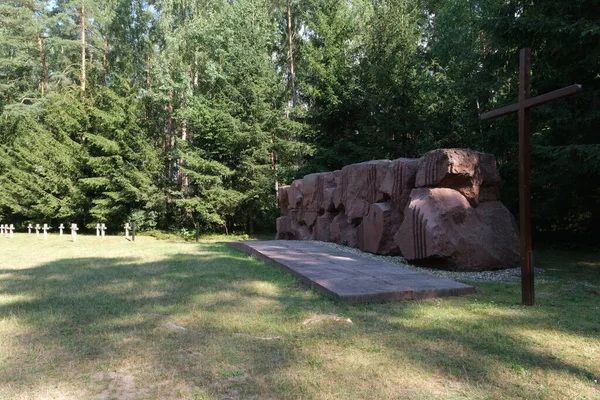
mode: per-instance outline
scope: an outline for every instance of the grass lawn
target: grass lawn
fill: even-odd
[[[0,399],[128,399],[181,398],[204,399],[397,399],[600,399],[600,254],[552,251],[536,252],[536,264],[547,272],[536,280],[537,306],[520,307],[520,283],[475,283],[478,293],[470,297],[349,307],[301,287],[294,277],[218,243],[167,242],[140,236],[134,244],[121,237],[108,237],[103,241],[81,234],[76,245],[54,233],[47,242],[32,235],[16,234],[14,239],[0,238]],[[325,319],[305,325],[306,319],[329,314],[350,318],[354,323]]]

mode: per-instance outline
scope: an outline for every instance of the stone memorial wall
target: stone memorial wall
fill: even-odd
[[[493,155],[465,149],[441,149],[429,152],[419,159],[378,160],[349,165],[337,171],[311,174],[280,188],[279,195],[282,216],[277,219],[277,239],[326,241],[339,243],[373,253],[385,255],[401,255],[410,260],[426,262],[444,268],[459,270],[488,270],[518,266],[519,260],[519,244],[518,229],[513,216],[499,200],[499,188],[500,178]]]

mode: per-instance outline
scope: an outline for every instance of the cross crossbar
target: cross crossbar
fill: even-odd
[[[525,100],[523,106],[525,108],[530,108],[550,102],[554,100],[578,94],[582,90],[582,86],[579,84],[574,84],[567,87],[550,92],[536,97],[530,98]],[[480,119],[483,120],[494,119],[518,111],[520,106],[518,102],[504,107],[481,114]]]

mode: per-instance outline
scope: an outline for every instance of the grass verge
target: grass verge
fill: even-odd
[[[52,398],[141,399],[166,398],[227,399],[329,399],[334,398],[407,399],[600,399],[600,254],[550,251],[536,253],[536,263],[547,271],[536,284],[537,306],[520,307],[520,283],[472,283],[479,293],[470,297],[373,305],[349,306],[328,299],[302,287],[294,277],[220,244],[159,241],[140,236],[134,244],[123,237],[107,237],[104,241],[91,236],[80,236],[77,245],[53,234],[46,242],[31,235],[22,234],[0,239],[0,399]],[[319,322],[304,324],[307,319],[334,313],[352,320],[352,324],[330,318],[316,318]]]

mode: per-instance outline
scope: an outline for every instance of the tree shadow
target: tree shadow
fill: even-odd
[[[77,373],[94,374],[91,369],[110,364],[122,354],[124,358],[137,358],[128,347],[128,340],[141,348],[138,358],[149,364],[162,375],[178,377],[198,390],[204,385],[224,380],[218,371],[229,368],[220,353],[233,352],[232,359],[244,359],[244,363],[259,371],[272,373],[286,362],[282,356],[273,358],[272,354],[283,354],[280,341],[267,342],[251,339],[255,332],[248,332],[249,337],[235,336],[236,331],[247,327],[243,324],[236,328],[214,316],[231,314],[233,310],[255,303],[277,308],[273,303],[291,304],[321,301],[315,293],[307,297],[305,292],[292,290],[296,280],[285,274],[246,256],[225,252],[217,253],[209,251],[195,255],[179,254],[157,262],[141,263],[133,258],[91,258],[65,259],[26,269],[0,269],[0,314],[12,327],[7,329],[12,349],[3,358],[0,370],[0,387],[18,386],[27,391],[46,379],[72,381]],[[201,356],[203,366],[197,371],[198,364],[188,362],[176,354],[188,355],[198,351],[198,343],[211,343],[209,353],[215,357]],[[274,282],[278,289],[269,294],[252,288],[262,281]],[[59,378],[53,365],[74,365],[76,369]],[[198,302],[197,296],[215,300]],[[193,310],[199,304],[207,304],[204,309]],[[283,297],[277,293],[282,290],[287,291]],[[199,317],[197,322],[191,317],[195,313]],[[270,354],[267,360],[262,359],[264,354]],[[213,316],[202,318],[204,313]],[[24,374],[23,370],[36,372]],[[215,390],[222,390],[220,383]]]
[[[565,373],[584,380],[598,378],[598,372],[558,358],[516,332],[529,329],[556,331],[592,338],[600,329],[597,312],[577,326],[577,317],[567,314],[579,304],[589,304],[591,295],[583,293],[568,302],[521,309],[505,300],[498,303],[504,314],[471,313],[471,318],[456,317],[442,323],[406,324],[401,321],[421,319],[422,302],[349,306],[303,289],[298,280],[281,270],[220,245],[199,245],[197,254],[178,254],[153,262],[142,262],[134,258],[106,258],[96,257],[60,260],[26,269],[0,269],[0,314],[7,323],[12,349],[0,363],[0,386],[18,386],[24,393],[44,381],[75,381],[83,377],[85,388],[97,392],[109,377],[106,371],[125,359],[152,378],[165,376],[188,384],[190,392],[206,390],[226,396],[237,393],[277,393],[278,386],[310,394],[312,383],[289,379],[298,363],[303,363],[313,349],[294,347],[299,339],[307,343],[336,340],[345,337],[380,340],[392,365],[397,360],[406,360],[418,367],[452,379],[466,379],[481,385],[501,385],[493,371],[499,368],[515,369],[524,368]],[[356,322],[353,326],[302,328],[302,319],[310,313],[335,313],[351,317]],[[146,387],[148,398],[162,390],[151,380]],[[450,300],[457,307],[469,307],[478,300]],[[506,290],[506,284],[486,285],[483,291]],[[261,336],[280,336],[281,340],[261,340]],[[100,371],[104,374],[97,380],[93,374]],[[59,371],[68,365],[73,370]],[[518,290],[516,283],[510,290]]]

